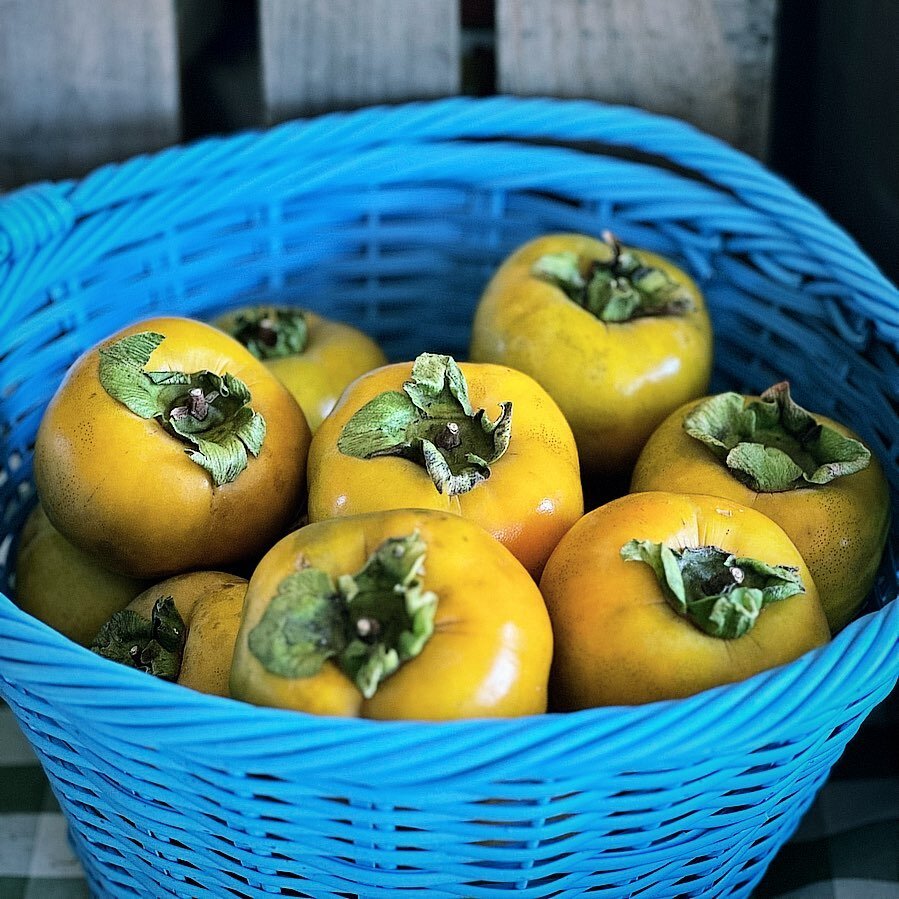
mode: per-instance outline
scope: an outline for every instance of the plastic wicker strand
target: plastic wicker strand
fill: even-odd
[[[6,555],[32,501],[30,449],[43,407],[76,354],[129,321],[163,311],[203,316],[245,302],[291,300],[362,325],[400,359],[426,349],[464,354],[473,306],[491,271],[515,245],[548,230],[614,230],[622,239],[671,255],[693,272],[709,299],[717,334],[716,386],[756,391],[788,376],[800,401],[852,424],[878,453],[899,496],[899,415],[896,402],[899,295],[852,241],[813,205],[757,163],[684,124],[632,110],[579,101],[458,99],[337,114],[171,150],[101,169],[81,181],[34,186],[0,200],[0,495]],[[331,720],[248,706],[183,690],[97,658],[0,600],[0,687],[41,758],[67,816],[92,889],[100,895],[396,895],[398,890],[467,897],[578,895],[595,886],[614,896],[749,895],[867,713],[899,677],[896,532],[865,614],[823,648],[783,668],[682,701],[517,720],[434,724]],[[9,562],[0,565],[0,581],[13,586]]]

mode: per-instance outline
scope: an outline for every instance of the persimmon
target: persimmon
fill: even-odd
[[[566,233],[541,236],[516,250],[493,275],[477,307],[469,356],[474,361],[506,365],[526,373],[538,381],[562,409],[574,433],[583,470],[588,475],[618,475],[629,471],[654,428],[675,408],[707,391],[712,363],[712,331],[703,296],[693,279],[671,261],[644,249],[623,246],[609,234],[603,241],[587,235]]]
[[[253,703],[322,714],[388,719],[444,719],[515,716],[545,712],[553,638],[546,609],[535,582],[510,552],[477,525],[455,514],[425,510],[398,510],[328,520],[306,526],[284,537],[262,560],[250,580],[231,673],[231,696]]]
[[[719,497],[646,492],[623,496],[587,514],[565,536],[549,560],[540,584],[552,621],[555,639],[551,684],[553,702],[564,711],[602,705],[629,705],[688,696],[718,685],[735,682],[792,660],[829,640],[827,622],[812,577],[799,552],[781,528],[758,511]]]
[[[555,402],[531,377],[502,365],[458,363],[449,356],[422,354],[414,362],[385,366],[355,380],[313,437],[308,466],[310,521],[399,508],[425,508],[453,512],[480,524],[509,549],[536,578],[558,540],[584,511],[576,445],[571,430]]]
[[[112,570],[133,577],[152,579],[191,569],[223,567],[263,553],[286,529],[301,502],[310,432],[300,407],[282,384],[238,342],[211,326],[185,318],[157,318],[131,325],[86,352],[73,364],[46,410],[38,430],[34,458],[35,484],[49,520],[67,539]]]

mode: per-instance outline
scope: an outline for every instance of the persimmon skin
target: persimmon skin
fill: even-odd
[[[496,271],[480,299],[473,324],[470,352],[472,361],[505,364],[530,375],[540,383],[560,406],[576,437],[582,470],[589,475],[616,475],[630,471],[645,441],[664,417],[684,402],[707,392],[712,362],[712,328],[703,297],[695,282],[671,261],[646,250],[624,247],[638,254],[646,265],[658,268],[683,287],[694,305],[685,315],[646,316],[619,323],[605,323],[565,295],[559,287],[532,274],[533,266],[542,256],[567,251],[598,259],[609,250],[605,244],[587,235],[565,233],[545,235],[520,246]]]
[[[439,493],[425,468],[410,460],[390,456],[362,459],[343,454],[337,447],[341,431],[355,412],[376,396],[386,391],[399,391],[411,373],[411,362],[386,366],[364,375],[351,384],[313,438],[308,465],[310,523],[341,516],[403,508],[429,509],[452,512],[476,522],[506,546],[536,579],[558,540],[583,513],[583,498],[576,447],[571,430],[557,405],[533,379],[506,366],[466,363],[458,364],[468,384],[471,405],[475,410],[483,408],[492,419],[499,415],[501,402],[512,401],[512,437],[507,452],[491,466],[491,476],[466,493],[453,496]]]
[[[609,705],[631,705],[685,697],[719,685],[735,682],[788,662],[829,640],[829,631],[814,583],[804,560],[780,527],[757,511],[719,497],[647,492],[623,496],[585,515],[562,540],[548,562],[540,584],[553,624],[555,647],[551,681],[552,703],[562,711]],[[765,607],[750,632],[733,640],[708,635],[671,608],[650,565],[621,559],[620,548],[631,539],[652,540],[676,549],[712,545],[740,557],[751,557],[770,564],[797,567],[806,591]]]
[[[39,503],[28,516],[19,538],[16,566],[16,601],[20,608],[81,645],[88,646],[109,617],[123,608],[147,587],[147,582],[113,573],[71,543],[51,524]]]
[[[726,498],[755,509],[781,525],[804,558],[814,578],[832,633],[836,633],[851,620],[873,585],[890,526],[889,488],[882,468],[873,453],[867,468],[822,485],[811,485],[777,493],[756,492],[738,480],[706,446],[683,431],[683,420],[701,400],[695,400],[674,411],[655,431],[638,459],[631,482],[631,491],[666,490],[685,493],[702,492]],[[844,436],[859,439],[847,426],[814,412],[815,419]]]
[[[43,416],[36,440],[34,463],[36,485],[48,518],[66,538],[112,571],[143,579],[156,579],[185,570],[227,566],[262,554],[286,529],[297,510],[305,482],[305,462],[311,435],[302,411],[284,386],[240,344],[211,326],[185,318],[155,318],[125,328],[81,356],[69,370]],[[152,330],[166,337],[151,356],[146,370],[210,371],[220,375],[227,372],[243,381],[251,391],[251,407],[265,416],[266,433],[261,451],[233,481],[216,487],[207,471],[187,456],[188,445],[166,431],[156,419],[143,419],[107,393],[99,381],[99,348],[128,335]]]
[[[261,561],[250,581],[231,674],[231,696],[253,703],[328,715],[385,719],[445,720],[463,718],[520,716],[545,712],[553,640],[548,615],[536,584],[512,554],[482,529],[457,515],[427,510],[400,510],[350,517],[342,517],[309,525],[283,538]],[[269,673],[249,649],[248,634],[258,624],[283,579],[306,565],[326,571],[333,578],[360,570],[371,553],[388,538],[408,535],[416,531],[426,545],[422,586],[439,596],[433,634],[419,654],[382,682],[373,697],[366,700],[352,681],[329,659],[318,674],[306,678],[289,678]]]

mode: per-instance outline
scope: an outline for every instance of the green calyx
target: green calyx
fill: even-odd
[[[227,373],[221,376],[208,371],[189,373],[174,371],[144,371],[151,355],[165,337],[155,332],[141,332],[123,338],[100,350],[99,379],[107,393],[141,418],[155,418],[171,434],[189,445],[188,456],[209,473],[216,487],[235,480],[248,465],[248,453],[257,456],[261,449],[266,431],[265,418],[250,407],[251,396],[246,384]]]
[[[402,391],[388,391],[377,396],[356,412],[344,427],[338,440],[338,448],[343,454],[364,459],[392,455],[409,459],[426,468],[438,491],[452,496],[465,493],[490,476],[490,468],[507,450],[511,437],[512,403],[500,403],[501,413],[495,421],[490,421],[484,409],[474,412],[469,401],[467,382],[453,357],[426,353],[419,356],[413,364],[411,379],[406,381]]]
[[[114,614],[101,628],[91,645],[91,650],[101,656],[143,671],[165,680],[176,681],[180,672],[186,636],[186,628],[171,596],[159,597],[154,604],[150,620],[127,608]]]
[[[705,444],[728,468],[735,477],[756,492],[782,492],[804,486],[827,484],[836,478],[863,470],[870,462],[870,452],[862,443],[821,424],[808,412],[792,401],[788,382],[781,382],[766,390],[757,401],[732,392],[716,395],[701,402],[685,417],[683,426],[687,434]]]
[[[797,568],[786,566],[775,566],[750,558],[738,558],[714,546],[705,546],[674,551],[664,544],[634,539],[621,548],[620,555],[626,561],[644,562],[653,569],[668,603],[678,613],[708,635],[724,639],[736,639],[750,631],[764,607],[804,591],[804,587]]]
[[[249,649],[269,673],[290,678],[306,678],[317,674],[327,659],[333,659],[366,698],[372,698],[382,681],[419,654],[433,632],[438,597],[423,588],[422,578],[426,547],[417,532],[407,536],[388,539],[373,552],[362,569],[354,575],[341,575],[335,583],[326,572],[310,567],[286,577],[257,625],[249,632]]]
[[[638,253],[623,249],[614,237],[607,231],[602,238],[609,252],[600,259],[582,256],[572,251],[565,251],[544,255],[535,262],[532,271],[534,276],[560,287],[567,297],[605,323],[620,323],[647,316],[681,316],[694,309],[693,300],[684,286],[676,282],[662,269],[645,264]]]
[[[266,360],[301,354],[305,350],[308,340],[308,326],[304,312],[298,309],[284,308],[260,308],[241,313],[235,317],[233,324],[228,330],[229,334],[241,343],[259,360]]]

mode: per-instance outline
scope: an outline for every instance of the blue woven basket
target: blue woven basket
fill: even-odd
[[[473,307],[494,266],[518,244],[546,230],[614,231],[624,240],[671,256],[694,273],[709,299],[717,335],[717,386],[756,391],[786,376],[799,401],[854,426],[885,463],[895,497],[899,483],[898,378],[899,296],[845,234],[764,167],[680,122],[587,102],[498,99],[452,100],[336,115],[168,151],[99,170],[79,182],[34,185],[0,200],[0,505],[6,559],[31,500],[31,446],[42,410],[77,353],[131,320],[166,311],[202,316],[256,300],[296,300],[371,331],[398,360],[426,349],[464,354]],[[793,828],[866,713],[889,692],[899,673],[896,532],[867,612],[828,645],[783,668],[681,701],[506,721],[429,724],[331,720],[248,706],[187,691],[93,656],[0,599],[0,686],[50,775],[93,890],[100,895],[371,896],[412,892],[467,897],[579,895],[592,889],[614,896],[746,896]],[[0,570],[0,587],[13,579],[8,562]]]

